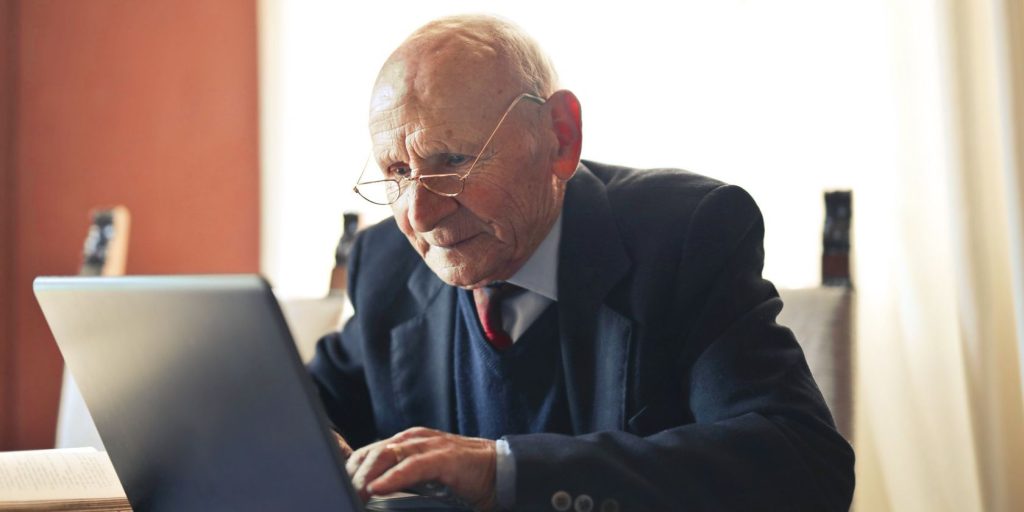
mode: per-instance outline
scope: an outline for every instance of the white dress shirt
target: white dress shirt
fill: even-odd
[[[561,233],[562,216],[560,213],[548,234],[526,262],[507,282],[523,288],[525,291],[512,296],[502,302],[502,325],[514,342],[518,340],[526,330],[544,311],[552,303],[557,301],[558,293],[557,279],[559,248]]]

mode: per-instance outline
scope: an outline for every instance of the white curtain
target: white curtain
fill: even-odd
[[[1024,331],[1024,292],[1021,164],[1024,160],[1024,56],[1021,0],[806,0],[634,1],[629,4],[503,0],[483,5],[474,0],[355,2],[261,0],[263,201],[262,269],[286,295],[324,295],[343,210],[365,208],[349,191],[366,158],[365,103],[378,66],[409,30],[438,15],[485,10],[507,17],[526,28],[551,53],[565,83],[584,100],[587,157],[627,165],[678,165],[746,187],[757,199],[766,217],[766,275],[782,287],[806,287],[816,283],[822,189],[853,188],[855,265],[858,305],[856,448],[858,456],[858,511],[1024,510],[1024,473],[1020,340]],[[363,210],[372,219],[388,213]]]
[[[1021,393],[1021,219],[1021,65],[1021,4],[1012,0],[950,0],[939,2],[907,0],[893,5],[892,32],[898,81],[897,126],[889,128],[897,167],[892,173],[872,173],[858,185],[855,195],[855,238],[858,293],[858,386],[856,438],[859,483],[856,502],[857,510],[942,511],[1024,511],[1024,404]]]

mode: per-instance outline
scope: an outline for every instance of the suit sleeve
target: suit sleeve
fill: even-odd
[[[533,434],[507,437],[516,465],[516,509],[551,510],[552,494],[563,490],[574,496],[588,494],[597,506],[615,501],[621,510],[848,510],[854,485],[852,448],[838,433],[792,333],[774,322],[782,304],[773,285],[762,278],[764,221],[752,199],[738,187],[722,186],[705,195],[691,217],[678,271],[672,313],[680,322],[673,326],[679,355],[674,367],[673,400],[650,404],[637,416],[687,418],[672,425],[651,421],[657,428],[618,432],[599,432],[575,437],[551,434]]]
[[[374,441],[377,437],[371,399],[365,376],[365,365],[362,339],[361,324],[355,317],[347,322],[341,331],[328,334],[318,341],[315,354],[308,368],[328,417],[335,428],[354,449]],[[350,256],[348,271],[348,292],[351,303],[356,304],[356,294],[365,236],[358,236]]]

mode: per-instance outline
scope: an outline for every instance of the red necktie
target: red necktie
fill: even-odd
[[[503,300],[523,289],[509,283],[498,283],[479,288],[473,290],[473,294],[478,316],[486,338],[496,350],[502,351],[512,346],[512,339],[504,329],[502,323],[502,314],[501,305]]]

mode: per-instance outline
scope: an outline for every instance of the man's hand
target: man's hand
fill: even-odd
[[[346,467],[354,485],[364,502],[372,495],[381,495],[396,492],[424,482],[438,482],[450,488],[458,497],[478,510],[493,510],[496,506],[495,483],[496,459],[495,442],[491,440],[458,436],[421,427],[414,427],[385,440],[379,441],[356,450],[348,460]]]
[[[336,432],[332,432],[335,438],[338,443],[344,458],[347,460],[352,456],[353,450],[347,442],[341,435]]]

